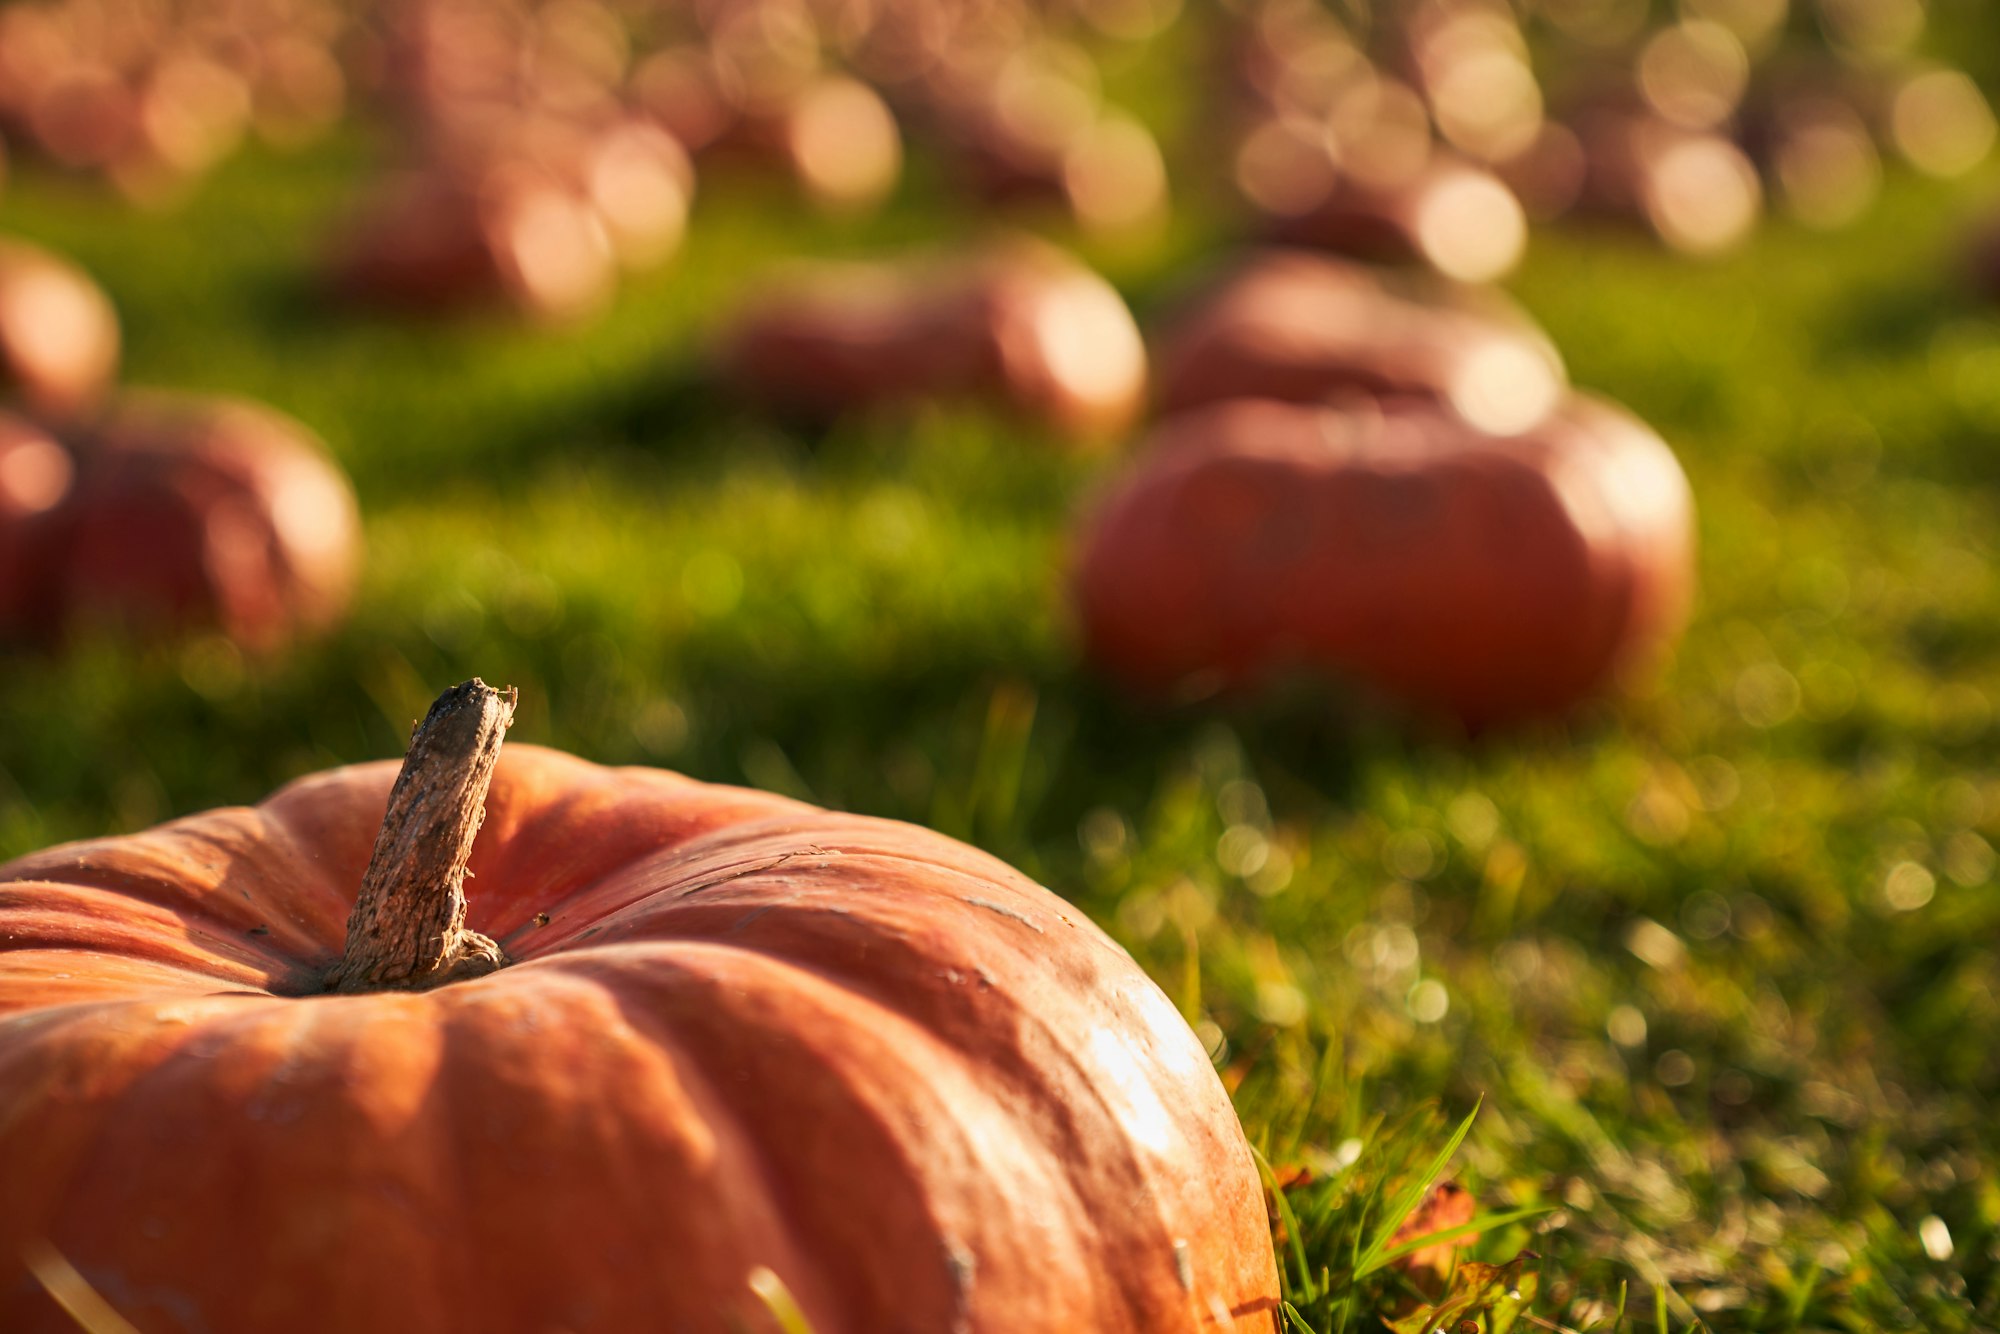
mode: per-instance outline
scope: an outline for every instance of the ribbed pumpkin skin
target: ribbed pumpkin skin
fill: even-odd
[[[781,1277],[818,1332],[1273,1330],[1278,1285],[1258,1178],[1231,1105],[1197,1041],[1131,958],[1080,915],[1000,862],[932,832],[650,770],[601,768],[549,750],[511,745],[501,756],[467,881],[470,926],[500,939],[517,962],[489,976],[420,994],[298,997],[336,955],[397,765],[369,763],[300,780],[256,807],[211,811],[137,835],[57,847],[0,868],[0,1249],[0,1328],[25,1334],[72,1328],[12,1257],[45,1237],[129,1320],[151,1331],[718,1331],[777,1327],[746,1283],[759,1264]]]
[[[1077,559],[1076,596],[1088,651],[1102,666],[1143,690],[1166,692],[1197,675],[1240,686],[1293,666],[1332,672],[1479,726],[1560,710],[1610,682],[1619,668],[1671,640],[1685,616],[1692,584],[1692,509],[1686,481],[1667,446],[1642,424],[1609,404],[1578,398],[1536,430],[1512,438],[1483,434],[1436,405],[1406,401],[1347,411],[1264,400],[1242,400],[1170,418],[1091,518]]]

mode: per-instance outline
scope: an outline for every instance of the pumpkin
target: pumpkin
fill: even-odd
[[[902,138],[894,113],[878,92],[867,84],[843,75],[807,75],[798,71],[799,82],[769,96],[748,98],[749,105],[721,104],[723,126],[711,132],[702,154],[705,169],[711,159],[755,169],[782,169],[795,180],[808,198],[829,212],[856,212],[873,208],[894,189],[902,170]],[[690,114],[670,104],[665,122],[670,128]],[[700,135],[700,109],[692,111]]]
[[[1351,180],[1339,184],[1307,212],[1274,220],[1274,234],[1287,241],[1324,247],[1359,259],[1401,264],[1424,264],[1450,279],[1476,283],[1500,279],[1515,268],[1527,247],[1527,217],[1516,194],[1496,174],[1470,163],[1435,153],[1420,171],[1382,187]]]
[[[484,307],[512,308],[539,319],[564,322],[593,312],[609,299],[617,272],[610,234],[589,201],[559,174],[535,163],[505,161],[471,167],[431,167],[392,174],[377,185],[341,228],[332,251],[327,282],[334,295],[346,302],[430,316]]]
[[[1882,160],[1865,116],[1833,88],[1804,89],[1794,85],[1763,93],[1747,106],[1738,135],[1786,211],[1807,226],[1830,230],[1853,222],[1872,205],[1882,186]]]
[[[105,295],[79,268],[47,251],[20,241],[0,241],[0,389],[37,414],[54,417],[73,415],[93,404],[111,384],[118,368],[120,340],[117,316]]]
[[[695,177],[685,150],[666,131],[638,119],[622,119],[584,132],[560,122],[521,115],[434,126],[439,160],[385,178],[359,207],[333,246],[327,283],[344,300],[427,315],[498,306],[550,321],[573,319],[594,311],[610,297],[618,266],[642,270],[666,260],[681,244],[694,191]]]
[[[1095,106],[1092,92],[1056,70],[1030,68],[1004,75],[985,93],[963,104],[950,97],[937,104],[943,140],[958,175],[974,197],[1001,204],[1054,204],[1065,208],[1086,231],[1115,236],[1163,221],[1169,211],[1169,184],[1163,154],[1149,128],[1126,113]]]
[[[1167,695],[1195,684],[1248,685],[1295,667],[1350,678],[1475,727],[1558,711],[1617,680],[1622,670],[1654,655],[1680,628],[1691,588],[1691,498],[1673,453],[1646,427],[1612,404],[1576,397],[1535,430],[1506,438],[1477,431],[1437,405],[1411,400],[1344,410],[1269,401],[1244,400],[1169,419],[1103,503],[1082,539],[1075,589],[1087,649],[1104,668],[1145,691]]]
[[[447,692],[416,731],[406,764],[368,763],[303,778],[253,808],[210,811],[132,836],[66,845],[0,867],[0,1218],[0,1273],[26,1250],[43,1274],[66,1265],[125,1318],[150,1331],[776,1331],[765,1297],[794,1304],[816,1332],[1275,1330],[1277,1278],[1259,1177],[1227,1097],[1199,1042],[1128,955],[1066,904],[993,858],[929,831],[650,769],[606,769],[548,749],[499,746],[513,699],[474,681]],[[0,1287],[0,1327],[29,1334],[68,1326],[19,1268]]]
[[[1277,250],[1256,255],[1192,301],[1159,338],[1160,409],[1167,414],[1222,400],[1247,397],[1317,402],[1340,396],[1413,396],[1442,402],[1473,425],[1489,431],[1512,432],[1530,428],[1561,401],[1567,379],[1556,348],[1523,316],[1485,295],[1426,300],[1401,292],[1371,268],[1308,252]]]
[[[75,467],[73,456],[40,427],[14,415],[0,411],[0,630],[46,623],[53,582],[45,575],[53,556],[50,538],[54,516],[73,487]]]
[[[348,483],[305,427],[268,409],[242,402],[133,393],[117,401],[94,426],[65,443],[20,419],[0,415],[0,633],[42,640],[76,628],[107,626],[143,633],[212,626],[247,649],[268,650],[332,624],[344,610],[357,572],[358,522]]]
[[[1647,225],[1670,248],[1693,255],[1711,255],[1730,249],[1746,239],[1764,210],[1762,185],[1752,161],[1735,143],[1716,132],[1687,128],[1650,114],[1601,107],[1580,115],[1575,123],[1588,164],[1581,207],[1588,212]]]
[[[825,265],[799,271],[758,295],[726,336],[721,356],[724,374],[747,396],[797,415],[823,420],[851,410],[941,396],[982,396],[1072,438],[1101,441],[1129,427],[1143,405],[1146,381],[1145,346],[1127,307],[1108,282],[1059,251],[1037,243],[1017,242],[958,259],[919,259],[880,264]]]

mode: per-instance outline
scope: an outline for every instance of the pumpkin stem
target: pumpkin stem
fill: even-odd
[[[466,903],[462,887],[472,846],[483,819],[485,800],[504,735],[513,717],[518,692],[495,690],[476,678],[445,691],[415,728],[349,922],[344,954],[326,976],[326,990],[336,992],[422,990],[491,972],[509,962],[498,943],[465,927]]]

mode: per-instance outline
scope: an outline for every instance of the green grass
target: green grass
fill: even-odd
[[[495,322],[412,328],[328,312],[312,299],[312,259],[368,154],[349,139],[296,158],[243,157],[167,217],[130,213],[80,186],[24,172],[0,201],[0,226],[70,251],[112,291],[128,327],[131,381],[257,395],[309,421],[352,471],[368,517],[369,571],[354,620],[331,640],[278,662],[245,661],[220,642],[0,658],[0,855],[260,795],[298,773],[396,753],[435,690],[473,673],[522,688],[518,737],[927,823],[995,850],[1091,911],[1141,958],[1215,1051],[1253,1140],[1271,1163],[1315,1173],[1287,1197],[1286,1279],[1303,1328],[1363,1330],[1400,1300],[1397,1272],[1365,1264],[1397,1207],[1480,1104],[1450,1168],[1491,1212],[1542,1211],[1487,1230],[1475,1257],[1542,1256],[1528,1329],[1970,1330],[2000,1323],[2000,906],[1993,845],[2000,840],[2000,575],[2000,314],[1960,292],[1947,262],[1973,192],[1901,180],[1861,229],[1829,239],[1774,223],[1739,257],[1691,266],[1614,231],[1542,237],[1515,290],[1567,350],[1577,381],[1635,406],[1680,448],[1701,505],[1702,596],[1695,624],[1666,675],[1624,705],[1472,743],[1322,692],[1163,711],[1130,704],[1079,665],[1062,589],[1070,517],[1106,469],[985,416],[937,411],[801,439],[702,388],[701,348],[734,297],[784,254],[859,253],[972,232],[979,219],[929,206],[921,182],[880,219],[838,226],[801,215],[777,193],[710,191],[679,263],[626,287],[610,316],[581,333],[521,331]],[[1223,233],[1199,214],[1114,271],[1143,310]]]

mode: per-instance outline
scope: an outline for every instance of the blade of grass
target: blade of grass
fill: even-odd
[[[1286,1232],[1289,1249],[1298,1274],[1298,1285],[1305,1299],[1311,1302],[1317,1295],[1311,1277],[1310,1263],[1305,1253],[1301,1229],[1295,1211],[1285,1193],[1278,1185],[1272,1167],[1262,1152],[1252,1146],[1253,1156],[1272,1198]]]
[[[1555,1206],[1545,1205],[1512,1210],[1482,1213],[1462,1224],[1434,1232],[1398,1244],[1380,1254],[1378,1265],[1390,1263],[1406,1254],[1468,1234],[1490,1230],[1532,1217],[1551,1212]]]
[[[1821,1265],[1815,1262],[1809,1262],[1801,1269],[1801,1275],[1796,1281],[1787,1301],[1789,1326],[1796,1326],[1801,1323],[1824,1271]]]
[[[23,1252],[23,1261],[32,1275],[86,1334],[139,1334],[139,1330],[121,1316],[89,1283],[64,1255],[46,1241],[30,1244]]]
[[[1303,1334],[1317,1334],[1290,1302],[1281,1303],[1281,1309],[1289,1326]]]
[[[1423,1174],[1406,1186],[1395,1198],[1390,1208],[1380,1222],[1370,1243],[1357,1260],[1353,1277],[1360,1279],[1382,1267],[1386,1261],[1383,1257],[1396,1231],[1442,1173],[1465,1139],[1483,1103],[1483,1095]]]
[[[752,1270],[748,1278],[748,1286],[776,1320],[784,1334],[812,1334],[811,1326],[789,1290],[780,1277],[767,1267],[760,1266]]]

